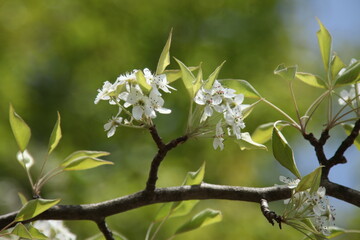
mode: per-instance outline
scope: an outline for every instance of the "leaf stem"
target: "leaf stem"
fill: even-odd
[[[267,104],[280,113],[290,121],[294,127],[301,131],[302,131],[302,130],[298,123],[286,113],[278,107],[264,98],[260,99]]]

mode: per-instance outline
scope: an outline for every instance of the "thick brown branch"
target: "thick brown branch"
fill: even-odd
[[[154,191],[158,177],[158,168],[168,152],[169,151],[174,148],[181,143],[185,142],[188,138],[188,137],[189,136],[185,135],[173,140],[167,144],[165,145],[161,139],[161,137],[159,136],[155,126],[153,126],[149,128],[149,129],[153,139],[156,143],[158,147],[158,151],[154,158],[153,158],[150,169],[149,175],[146,186],[146,191],[150,192]]]
[[[163,188],[155,189],[150,199],[147,191],[141,191],[130,195],[107,201],[94,204],[74,205],[61,205],[55,206],[31,220],[47,220],[51,219],[58,220],[89,220],[97,222],[100,219],[144,206],[157,203],[174,202],[186,200],[201,199],[218,199],[254,202],[259,203],[261,198],[265,198],[269,201],[285,199],[291,197],[291,190],[285,186],[279,186],[259,188],[217,185],[203,183],[200,185]],[[0,229],[14,220],[17,212],[0,216]]]
[[[240,201],[254,202],[259,203],[261,199],[265,199],[270,202],[289,198],[292,190],[285,186],[279,186],[260,188],[218,185],[202,183],[201,185],[191,186],[172,187],[155,189],[150,199],[147,191],[143,191],[115,199],[94,204],[74,205],[61,205],[55,206],[30,221],[51,219],[58,220],[85,220],[98,221],[98,219],[103,219],[109,216],[117,214],[144,206],[158,203],[173,202],[198,199],[200,200],[211,199],[218,199]],[[354,205],[360,207],[360,192],[325,180],[320,184],[326,188],[326,193],[329,195]],[[15,212],[0,216],[0,229],[12,222],[18,212]]]

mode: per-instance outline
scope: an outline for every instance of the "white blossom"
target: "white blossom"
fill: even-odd
[[[64,226],[63,221],[52,220],[48,220],[44,221],[36,221],[33,226],[45,235],[50,239],[55,240],[76,240],[76,236],[72,233],[69,230],[69,229]]]
[[[21,165],[27,169],[28,169],[34,164],[34,160],[33,158],[27,150],[24,150],[24,152],[19,151],[16,156],[18,161],[19,161]]]
[[[223,135],[224,137],[224,132],[222,128],[222,124],[221,120],[217,123],[215,132],[216,134],[213,141],[213,146],[215,150],[219,147],[222,151],[224,147],[223,141],[224,141]]]
[[[123,117],[111,117],[113,118],[109,120],[104,126],[104,130],[107,131],[107,136],[108,138],[112,137],[115,133],[116,129],[121,123],[123,119],[121,118]]]
[[[300,181],[300,179],[293,179],[288,177],[280,176],[279,175],[279,180],[284,183],[291,189],[296,188],[298,184]]]

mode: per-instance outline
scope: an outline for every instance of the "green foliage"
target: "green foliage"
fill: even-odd
[[[297,66],[285,67],[285,65],[284,64],[281,64],[274,70],[274,74],[281,76],[284,79],[290,82],[291,81],[294,79],[297,71]]]
[[[210,209],[205,209],[196,215],[189,221],[180,227],[179,227],[175,233],[177,235],[181,233],[182,233],[198,229],[211,224],[219,222],[222,220],[222,216],[221,212],[216,210]]]
[[[297,78],[303,82],[311,86],[319,88],[325,88],[327,87],[326,84],[322,78],[316,75],[310,73],[298,72],[296,74],[296,78]]]
[[[49,238],[43,234],[38,230],[35,228],[30,224],[27,227],[25,226],[21,223],[17,223],[13,230],[12,229],[11,234],[15,235],[22,238],[38,240],[45,240]]]
[[[253,98],[258,99],[262,98],[260,94],[257,91],[250,83],[245,80],[237,79],[221,79],[218,81],[223,82],[234,89],[238,91],[236,92],[242,93],[245,97],[246,98]]]
[[[273,154],[276,160],[283,166],[293,173],[296,177],[300,179],[301,177],[296,165],[292,148],[290,146],[281,132],[276,126],[278,122],[275,122],[272,134],[272,144]]]
[[[314,170],[314,171],[307,175],[302,178],[295,189],[295,192],[299,192],[304,191],[308,189],[310,189],[310,193],[314,193],[318,190],[320,183],[321,179],[321,175],[322,167],[319,167]]]
[[[109,164],[113,164],[113,162],[103,160],[98,158],[98,157],[105,156],[109,155],[111,153],[99,151],[89,151],[83,150],[81,151],[77,151],[69,155],[64,161],[61,165],[66,171],[73,170],[82,170],[89,169],[103,165]]]
[[[195,77],[192,73],[190,69],[183,63],[179,60],[175,58],[175,59],[179,66],[181,70],[182,78],[184,85],[188,92],[191,99],[195,96],[195,94],[194,83],[196,82],[196,78]]]
[[[319,19],[317,19],[320,27],[320,30],[317,32],[318,42],[320,49],[321,54],[324,66],[326,71],[328,71],[330,62],[331,47],[331,43],[332,39],[330,34],[326,28],[324,26]]]
[[[241,133],[241,138],[234,141],[239,145],[239,146],[241,150],[267,150],[267,148],[266,146],[254,141],[248,132],[244,132],[246,133]]]
[[[15,137],[15,139],[21,152],[24,152],[27,147],[29,141],[31,136],[31,131],[29,127],[25,122],[15,111],[12,105],[10,103],[9,114],[9,119],[12,131]]]
[[[172,30],[171,30],[167,41],[160,56],[157,67],[156,74],[159,75],[163,73],[168,65],[170,64],[170,56],[169,52],[171,44]]]
[[[52,154],[51,153],[57,146],[60,141],[60,140],[62,136],[60,124],[60,114],[58,111],[58,117],[52,132],[50,137],[48,150],[48,154]]]
[[[215,80],[216,80],[220,71],[222,67],[226,61],[225,61],[219,66],[218,66],[205,82],[204,87],[205,89],[209,89],[212,88],[213,85]],[[198,80],[199,82],[199,79]]]
[[[38,198],[40,199],[34,199],[27,202],[19,211],[14,221],[18,222],[19,221],[23,221],[28,220],[35,217],[60,202],[60,199],[44,199]]]

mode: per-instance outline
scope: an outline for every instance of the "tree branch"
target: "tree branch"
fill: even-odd
[[[104,219],[109,216],[117,214],[149,205],[158,203],[173,202],[198,199],[198,200],[213,199],[217,199],[252,202],[259,203],[261,199],[265,199],[270,202],[289,198],[291,195],[291,189],[285,186],[278,186],[259,188],[219,185],[203,183],[201,185],[172,187],[155,189],[150,199],[146,190],[129,195],[107,201],[93,204],[75,205],[58,205],[51,208],[29,221],[42,220],[89,220],[97,222],[100,219]],[[320,184],[325,187],[327,195],[329,195],[359,207],[360,207],[360,192],[325,180]],[[0,216],[0,229],[12,222],[15,218],[17,212],[13,212],[5,215]]]
[[[269,202],[265,199],[261,199],[260,202],[260,204],[261,210],[266,219],[274,226],[274,220],[279,224],[279,228],[282,229],[281,223],[283,220],[281,216],[276,214],[275,212],[270,210],[268,203]]]
[[[103,234],[106,240],[114,240],[114,239],[113,235],[111,231],[108,227],[106,223],[105,219],[100,219],[102,220],[95,221],[98,226],[99,229]]]
[[[151,165],[148,179],[146,185],[146,191],[150,192],[154,191],[158,177],[158,169],[161,163],[169,151],[174,148],[181,143],[183,143],[188,139],[187,135],[182,136],[173,140],[167,144],[164,144],[161,138],[158,134],[157,130],[155,126],[151,126],[149,129],[152,137],[156,144],[157,144],[158,150],[157,154],[155,156],[152,161]]]

